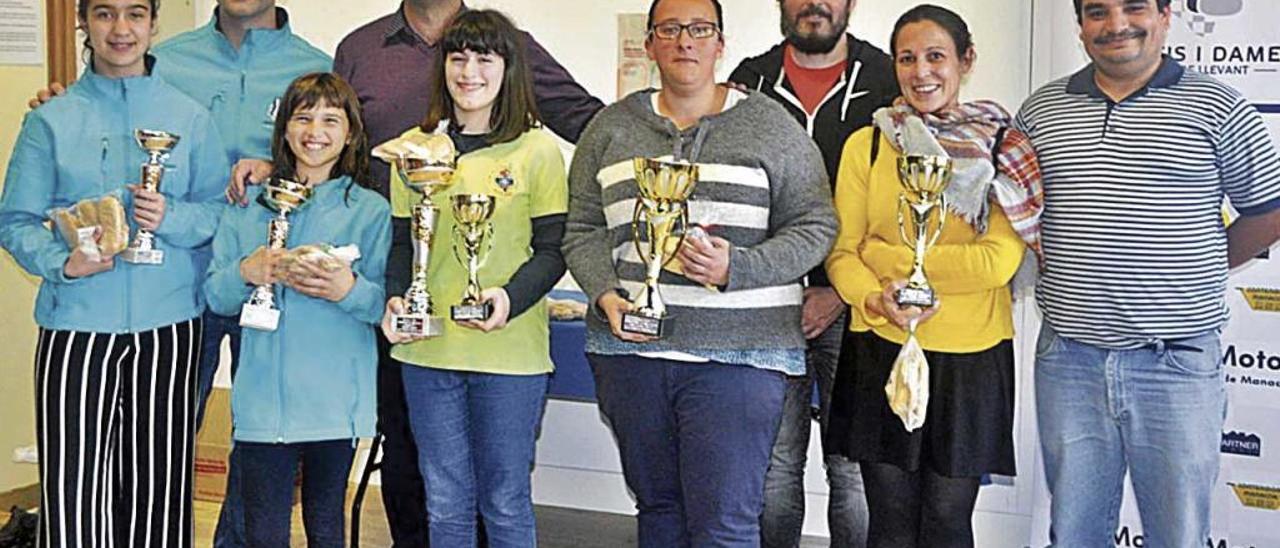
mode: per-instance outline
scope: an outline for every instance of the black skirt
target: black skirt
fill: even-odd
[[[853,460],[892,464],[912,472],[922,467],[946,477],[974,477],[986,474],[1014,475],[1016,471],[1013,446],[1014,378],[1012,341],[1006,340],[988,349],[973,353],[955,353],[925,352],[929,366],[930,393],[923,427],[908,433],[899,417],[890,410],[884,388],[901,347],[870,332],[846,332],[832,394],[832,406],[826,447]]]

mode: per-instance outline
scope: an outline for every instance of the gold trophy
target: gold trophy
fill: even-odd
[[[265,185],[258,201],[278,214],[268,222],[268,247],[270,249],[285,249],[290,226],[288,215],[306,204],[313,194],[313,188],[301,183],[277,178],[273,178]],[[241,326],[266,331],[275,331],[278,326],[280,311],[274,307],[274,284],[263,284],[255,287],[249,299],[242,307],[239,322]]]
[[[481,289],[478,279],[479,269],[492,249],[493,225],[489,220],[494,212],[496,201],[494,196],[486,194],[459,194],[451,197],[452,211],[455,221],[453,232],[453,250],[456,258],[467,270],[467,283],[461,303],[451,307],[450,313],[453,321],[458,322],[472,320],[485,321],[492,315],[492,303],[481,300]],[[482,251],[482,246],[487,248]]]
[[[394,314],[391,319],[392,332],[417,338],[438,336],[443,333],[443,319],[434,314],[433,302],[428,290],[428,272],[430,254],[440,210],[431,200],[434,195],[452,185],[456,164],[456,150],[451,140],[444,135],[423,135],[424,141],[421,146],[397,154],[389,161],[405,185],[422,195],[420,201],[412,207],[411,229],[413,250],[412,282],[404,295],[407,310],[402,314]]]
[[[148,159],[142,166],[140,185],[143,189],[154,192],[158,191],[166,167],[165,163],[169,154],[181,139],[178,135],[158,130],[137,129],[134,134],[136,143],[148,154]],[[155,248],[154,235],[151,231],[141,228],[136,233],[135,238],[121,254],[122,260],[135,264],[159,265],[163,263],[164,251]]]
[[[899,289],[896,295],[896,302],[902,306],[932,307],[936,302],[936,294],[926,279],[924,261],[927,250],[935,244],[945,225],[946,213],[946,202],[944,191],[951,181],[952,171],[952,159],[943,156],[905,155],[898,158],[898,174],[904,190],[900,196],[898,214],[898,224],[903,242],[913,249],[913,266],[905,287]],[[913,231],[908,231],[906,214],[908,210]]]
[[[659,294],[658,283],[662,268],[675,257],[675,251],[683,241],[688,223],[687,202],[698,182],[698,166],[685,162],[669,161],[646,158],[634,158],[634,166],[639,193],[633,214],[632,227],[633,244],[646,267],[644,287],[632,303],[633,309],[623,315],[621,329],[626,332],[661,338],[665,331],[666,307]],[[642,245],[642,241],[648,241],[648,246]],[[675,245],[669,243],[674,237]]]
[[[913,266],[906,285],[897,291],[895,299],[900,306],[932,307],[937,304],[937,296],[925,277],[924,261],[927,250],[936,243],[945,225],[947,203],[944,193],[952,178],[952,159],[941,156],[919,155],[904,155],[898,159],[899,177],[904,190],[899,199],[898,222],[903,242],[913,249]],[[918,319],[911,319],[907,327],[907,336],[894,363],[884,389],[890,408],[901,420],[907,431],[914,431],[922,426],[926,418],[929,395],[929,370],[926,356],[916,336]],[[909,210],[912,232],[908,232],[906,214]]]

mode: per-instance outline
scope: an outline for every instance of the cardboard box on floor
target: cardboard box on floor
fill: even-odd
[[[230,389],[214,388],[208,399],[202,424],[197,437],[195,467],[195,487],[194,498],[201,501],[222,502],[225,497],[232,441],[232,425],[230,407]],[[293,503],[297,505],[300,501],[301,471],[295,481]]]

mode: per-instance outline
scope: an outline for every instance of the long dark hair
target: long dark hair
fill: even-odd
[[[510,142],[540,124],[523,35],[505,15],[495,10],[466,10],[459,14],[446,31],[441,41],[444,58],[436,72],[436,86],[432,93],[427,115],[421,127],[424,132],[432,132],[442,120],[451,119],[454,114],[454,101],[448,91],[445,70],[448,54],[469,51],[481,54],[496,54],[504,59],[503,80],[490,113],[490,131],[487,141],[491,144]]]
[[[77,17],[79,22],[84,22],[84,26],[81,30],[86,34],[83,41],[83,49],[86,63],[91,64],[93,50],[88,33],[87,23],[88,19],[88,8],[92,0],[77,0]],[[149,0],[151,18],[154,24],[158,17],[158,13],[160,6],[160,0]]]
[[[349,122],[348,140],[338,160],[331,169],[329,179],[350,175],[354,183],[367,188],[373,188],[369,175],[369,161],[370,149],[363,122],[358,98],[351,86],[337,74],[317,72],[300,76],[290,84],[276,112],[271,145],[273,160],[273,177],[296,181],[296,156],[286,140],[286,128],[292,116],[299,110],[312,108],[321,102],[344,111]]]

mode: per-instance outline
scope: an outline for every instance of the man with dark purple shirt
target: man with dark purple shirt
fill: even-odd
[[[405,0],[397,11],[356,29],[342,40],[335,55],[334,70],[354,86],[362,104],[365,127],[371,144],[380,144],[421,123],[427,112],[430,90],[436,89],[435,80],[442,57],[438,42],[452,19],[465,7],[460,0]],[[417,451],[409,426],[399,369],[388,355],[385,340],[380,344],[379,389],[379,428],[384,438],[382,466],[382,495],[395,546],[427,546],[425,492],[417,464]],[[574,143],[592,116],[605,105],[580,86],[529,34],[525,35],[538,109],[546,125],[560,136]],[[411,265],[388,263],[387,294],[403,294]],[[396,246],[410,246],[409,219],[393,218],[393,257],[410,258],[413,253],[395,252]],[[389,194],[390,166],[375,157],[371,163],[372,175],[384,197]]]

